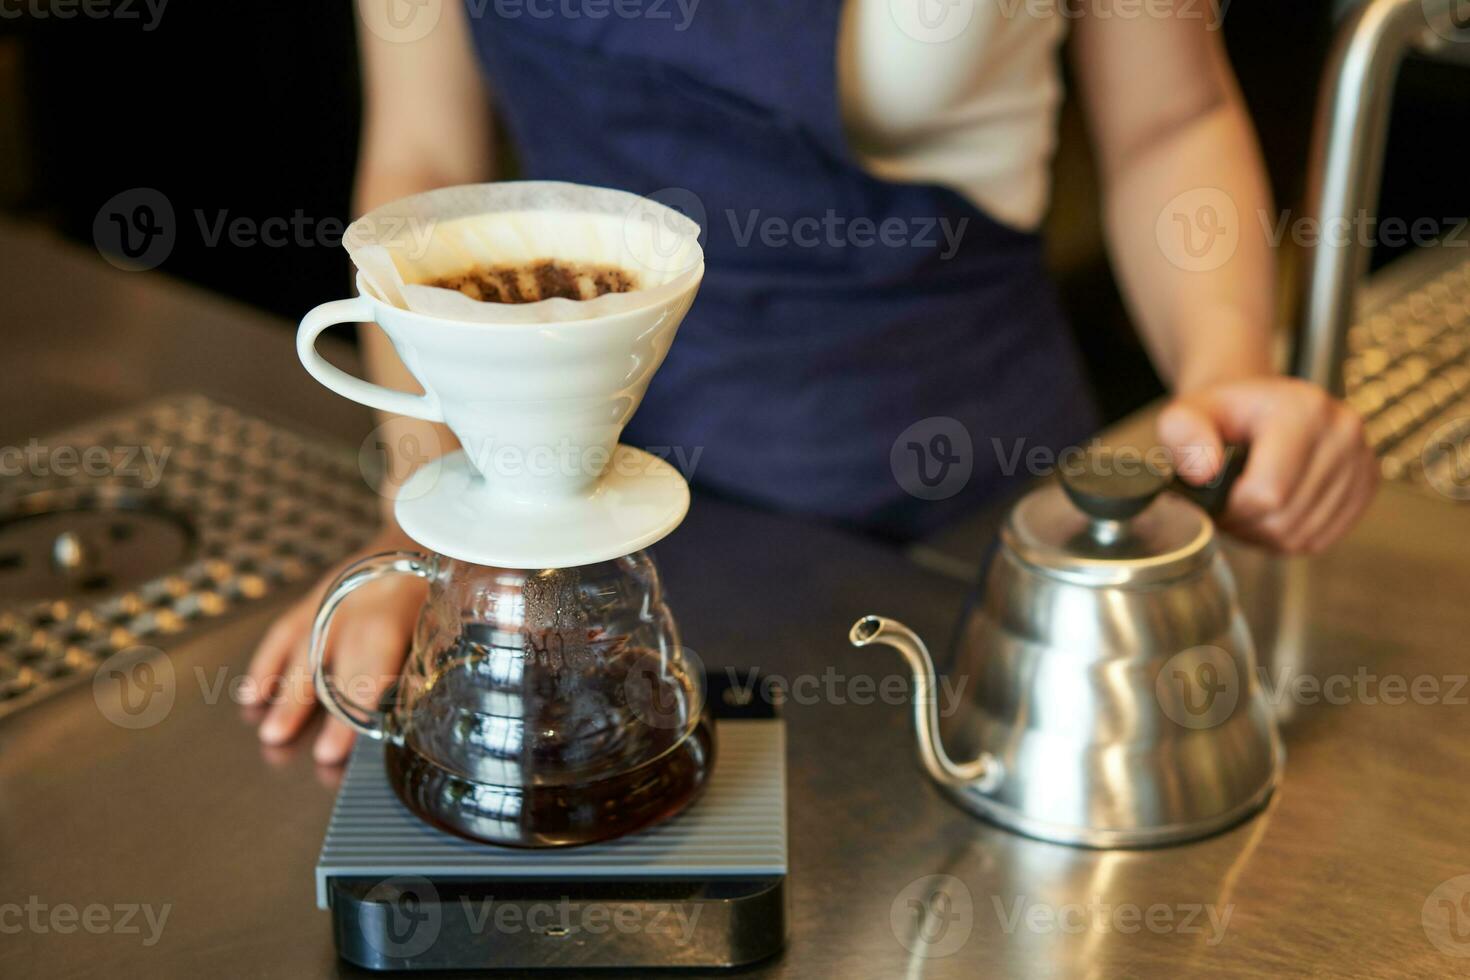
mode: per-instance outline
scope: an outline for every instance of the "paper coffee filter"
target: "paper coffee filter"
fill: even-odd
[[[543,322],[590,319],[664,302],[696,283],[704,270],[699,225],[672,208],[628,192],[559,182],[506,182],[445,188],[397,200],[367,213],[347,227],[343,245],[375,294],[393,305],[431,316],[480,322]],[[620,267],[636,278],[636,289],[583,301],[558,298],[520,304],[486,302],[424,283],[477,267],[527,264],[548,259]]]

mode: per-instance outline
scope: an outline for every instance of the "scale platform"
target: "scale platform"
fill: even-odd
[[[338,954],[353,964],[377,970],[639,967],[734,967],[772,956],[784,945],[787,860],[784,724],[763,704],[732,707],[711,691],[716,720],[717,759],[704,795],[679,816],[640,833],[603,843],[564,849],[515,849],[475,843],[429,827],[402,805],[385,779],[382,744],[360,739],[345,773],[316,869],[317,905],[331,911]]]

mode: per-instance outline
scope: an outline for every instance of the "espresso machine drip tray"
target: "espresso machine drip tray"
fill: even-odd
[[[378,970],[575,968],[733,967],[774,955],[784,943],[787,856],[784,724],[762,705],[731,706],[711,692],[716,719],[717,759],[704,795],[680,816],[643,832],[607,842],[565,849],[507,849],[460,839],[421,822],[397,799],[385,776],[382,744],[360,739],[344,777],[316,870],[318,906],[332,911],[334,936],[340,956],[357,965]]]
[[[168,397],[6,450],[0,460],[0,719],[91,676],[112,657],[135,659],[158,655],[158,646],[221,616],[318,574],[366,541],[378,523],[378,503],[351,448],[320,441],[194,394]]]

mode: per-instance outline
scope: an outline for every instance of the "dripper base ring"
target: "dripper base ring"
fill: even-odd
[[[466,562],[504,568],[537,569],[574,567],[614,559],[650,546],[674,530],[686,516],[691,498],[686,480],[673,465],[645,451],[618,444],[603,475],[590,492],[582,496],[525,500],[501,494],[472,467],[463,449],[424,464],[403,486],[395,503],[395,516],[402,530],[426,549]]]

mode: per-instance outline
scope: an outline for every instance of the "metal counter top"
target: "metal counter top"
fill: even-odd
[[[1369,518],[1347,542],[1303,568],[1301,629],[1275,625],[1262,662],[1283,716],[1289,753],[1284,787],[1261,817],[1205,842],[1157,851],[1089,852],[1028,840],[977,822],[946,802],[918,771],[906,706],[873,697],[882,678],[904,676],[897,656],[848,648],[845,630],[863,612],[899,615],[941,647],[960,609],[966,586],[874,543],[820,526],[698,498],[686,525],[656,549],[687,641],[712,669],[757,667],[793,683],[787,706],[790,774],[790,939],[785,953],[740,975],[803,977],[1454,975],[1470,967],[1470,876],[1470,852],[1464,828],[1470,755],[1467,571],[1470,511],[1398,484],[1386,487]],[[167,649],[176,680],[175,704],[158,725],[130,731],[108,721],[84,685],[0,723],[0,976],[300,977],[362,974],[335,959],[327,914],[315,910],[312,871],[340,772],[314,767],[305,743],[269,751],[218,681],[238,674],[279,603],[239,616]],[[0,227],[0,272],[12,382],[0,394],[0,446],[10,444],[166,391],[198,390],[306,423],[355,444],[371,425],[366,415],[317,387],[297,365],[287,329],[152,274],[128,274],[30,233]],[[930,942],[915,938],[911,901],[931,902]],[[1438,693],[1419,704],[1389,681]],[[1331,693],[1294,696],[1304,676]],[[930,900],[936,874],[947,899]]]

